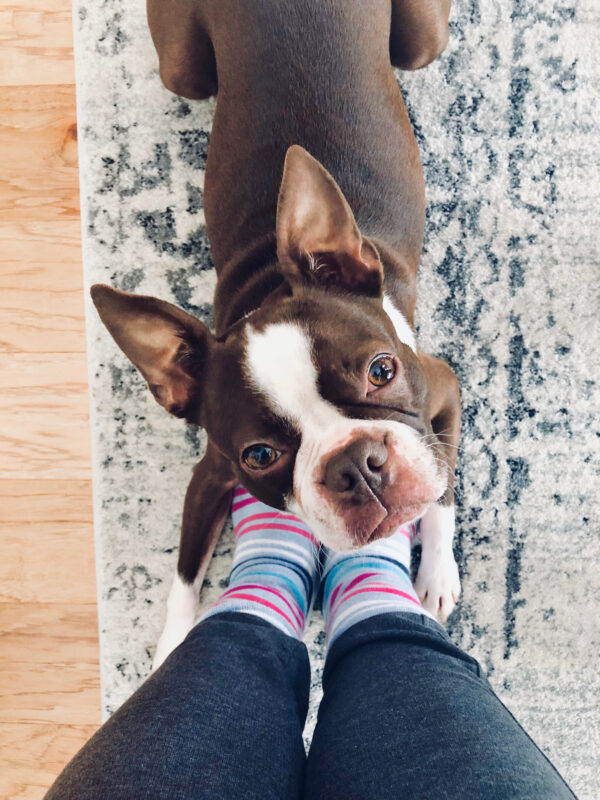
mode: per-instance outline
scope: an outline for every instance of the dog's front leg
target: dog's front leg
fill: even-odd
[[[225,460],[209,442],[205,456],[195,468],[185,498],[177,571],[174,578],[167,603],[167,615],[164,628],[156,648],[152,669],[157,669],[167,657],[185,638],[196,622],[200,589],[217,542],[230,509],[233,488],[236,482]]]
[[[177,571],[174,577],[167,601],[167,614],[164,627],[157,644],[152,666],[153,670],[158,669],[171,652],[178,647],[185,638],[194,625],[198,614],[198,603],[200,590],[204,576],[206,565],[203,570],[199,571],[198,579],[188,584]],[[211,552],[207,560],[210,560]]]
[[[418,354],[426,373],[428,382],[428,415],[431,422],[432,437],[430,446],[434,449],[438,464],[446,471],[447,485],[446,492],[439,502],[430,507],[421,520],[420,529],[422,548],[421,562],[415,584],[415,588],[426,610],[445,621],[455,606],[460,593],[460,582],[458,568],[455,561],[452,546],[455,524],[454,493],[454,474],[460,438],[460,394],[456,376],[445,362],[424,354]]]
[[[422,547],[421,562],[415,584],[415,588],[426,610],[445,621],[454,608],[460,594],[460,578],[452,547],[455,523],[454,505],[444,506],[436,503],[427,510],[420,523],[420,532]]]

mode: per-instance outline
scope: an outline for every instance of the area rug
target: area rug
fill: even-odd
[[[599,422],[600,154],[599,62],[600,8],[594,0],[458,0],[452,10],[450,44],[442,59],[419,73],[399,75],[418,138],[424,166],[428,200],[427,226],[420,278],[419,337],[422,348],[448,359],[462,384],[464,438],[459,458],[457,555],[463,580],[463,599],[447,625],[454,641],[481,661],[496,691],[567,778],[581,799],[598,797],[600,650]],[[203,217],[203,180],[214,102],[186,102],[162,88],[142,4],[131,0],[76,1],[74,8],[85,280],[167,298],[210,323],[215,276]],[[102,326],[88,300],[87,316],[92,421],[96,546],[101,647],[102,703],[107,716],[148,676],[175,564],[183,496],[191,470],[203,452],[204,434],[165,415]],[[202,595],[204,605],[213,602],[223,588],[231,563],[232,538],[228,533],[218,546]],[[322,619],[314,618],[307,636],[313,667],[313,689],[307,739],[314,724],[322,664]]]

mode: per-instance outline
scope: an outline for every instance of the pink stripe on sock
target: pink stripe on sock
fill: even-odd
[[[381,586],[377,587],[371,586],[366,587],[363,587],[343,597],[338,604],[338,608],[348,599],[361,593],[372,592],[383,592],[397,595],[409,600],[422,608],[422,605],[418,599],[407,593],[397,589],[387,586]]]
[[[352,580],[344,589],[342,594],[346,595],[345,594],[356,585],[360,582],[367,578],[372,577],[380,573],[375,572],[371,572],[369,573],[364,573],[359,575]]]
[[[283,617],[294,630],[299,630],[296,624],[276,605],[259,597],[250,594],[240,593],[234,593],[229,595],[227,599],[240,599],[252,601],[269,608],[275,611]],[[224,598],[222,598],[216,605],[220,604]]]
[[[251,515],[238,522],[234,529],[236,534],[242,526],[258,520],[271,520],[275,521],[280,520],[286,520],[301,523],[293,514],[284,514],[280,512],[264,512]]]
[[[248,527],[237,535],[239,538],[251,532],[256,531],[270,530],[295,532],[305,538],[317,545],[315,538],[311,534],[304,530],[295,526],[276,524],[261,524]]]
[[[335,601],[335,599],[340,591],[342,584],[338,584],[334,590],[330,600],[329,607],[332,608]]]
[[[259,501],[252,497],[248,497],[250,498],[244,500],[233,503],[231,507],[232,511],[236,511],[242,508],[254,503],[258,503]]]
[[[282,594],[274,588],[258,584],[246,584],[234,587],[231,589],[224,592],[222,596],[223,597],[227,596],[231,592],[250,589],[259,590],[270,592],[275,595],[286,604],[296,619],[299,626],[303,626],[304,622],[304,616],[301,610],[297,605],[295,606]]]

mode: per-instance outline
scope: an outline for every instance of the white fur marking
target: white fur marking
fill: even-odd
[[[393,324],[399,340],[408,346],[416,353],[416,339],[414,333],[403,314],[396,308],[387,294],[384,294],[383,301],[383,306],[384,310],[390,318]]]
[[[422,556],[418,574],[415,583],[415,588],[426,610],[434,616],[439,615],[444,622],[454,608],[460,594],[460,577],[453,553],[452,546],[455,524],[455,505],[447,506],[432,504],[421,520],[420,531],[422,546]]]
[[[157,670],[171,652],[178,647],[195,624],[198,612],[199,596],[200,587],[197,580],[191,585],[184,582],[176,571],[167,602],[167,616],[164,628],[157,645],[153,661],[153,670]]]
[[[317,372],[311,356],[311,343],[309,337],[299,326],[289,323],[270,324],[261,334],[249,327],[248,334],[247,364],[250,381],[268,400],[276,412],[299,425],[303,434],[307,428],[324,428],[344,419],[335,407],[322,398],[317,389]]]

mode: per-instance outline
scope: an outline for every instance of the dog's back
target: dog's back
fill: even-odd
[[[274,231],[276,202],[285,152],[291,144],[301,144],[327,168],[339,184],[355,214],[359,227],[368,235],[401,249],[406,259],[416,267],[422,242],[423,190],[419,157],[410,125],[390,63],[390,4],[384,0],[306,0],[290,3],[267,0],[239,3],[228,0],[201,0],[201,16],[214,46],[218,77],[218,99],[207,168],[205,204],[207,224],[216,268],[220,269],[240,251]]]

